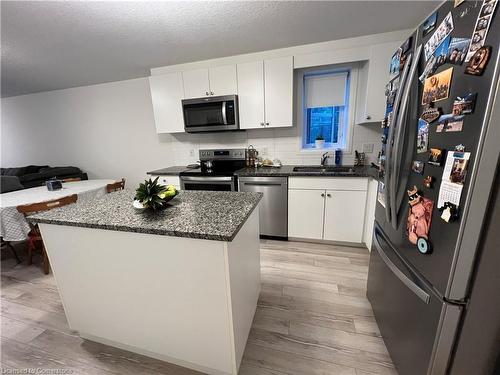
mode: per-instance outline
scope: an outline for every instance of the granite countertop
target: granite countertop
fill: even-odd
[[[293,177],[298,176],[321,177],[370,177],[377,178],[378,174],[378,170],[370,166],[351,167],[355,170],[353,174],[338,174],[337,172],[327,171],[323,172],[317,171],[303,171],[297,172],[292,169],[298,166],[292,165],[284,165],[281,167],[270,167],[246,168],[236,171],[235,174],[240,177]],[[345,167],[350,168],[350,166],[342,166]]]
[[[173,167],[169,167],[152,171],[147,172],[147,174],[154,176],[163,175],[174,175],[178,176],[181,172],[188,170],[191,170],[185,166],[171,166]]]
[[[180,191],[179,195],[169,202],[169,207],[157,212],[139,211],[132,207],[132,202],[136,191],[125,189],[91,200],[82,201],[74,204],[29,216],[28,220],[34,223],[41,223],[81,227],[182,237],[221,241],[232,241],[247,219],[258,204],[262,197],[262,193],[238,192],[228,192]]]
[[[353,167],[356,173],[352,174],[340,174],[333,172],[296,172],[292,170],[296,167],[301,167],[298,165],[284,165],[281,167],[274,167],[244,168],[237,171],[233,174],[243,177],[284,177],[299,176],[322,177],[370,177],[378,179],[378,171],[376,168],[369,166]],[[179,176],[180,173],[189,169],[185,166],[175,166],[153,171],[147,173],[151,175],[174,175]],[[343,166],[347,168],[351,166]]]

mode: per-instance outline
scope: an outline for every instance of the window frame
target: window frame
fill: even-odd
[[[301,152],[309,153],[314,152],[319,153],[336,149],[340,149],[344,152],[349,153],[352,147],[353,128],[355,123],[355,114],[359,68],[356,62],[351,64],[340,64],[326,67],[308,68],[301,71],[299,77],[301,86],[299,91],[301,96],[299,103],[301,112],[298,117],[301,123],[300,138],[301,136],[300,144]],[[345,94],[346,98],[347,110],[344,111],[344,122],[343,126],[339,127],[338,138],[338,142],[334,143],[325,142],[324,148],[320,149],[315,148],[313,144],[306,144],[308,132],[306,98],[306,89],[305,78],[314,75],[322,75],[339,73],[348,72],[346,92]]]

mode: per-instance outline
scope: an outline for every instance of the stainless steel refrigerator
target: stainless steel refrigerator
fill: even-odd
[[[438,8],[434,29],[428,32],[433,19],[421,24],[399,51],[402,58],[392,62],[391,69],[394,79],[388,86],[387,118],[384,125],[382,164],[367,287],[367,293],[383,338],[395,365],[401,375],[422,374],[473,374],[491,373],[498,358],[500,330],[500,254],[498,211],[496,201],[500,147],[500,112],[497,95],[499,82],[500,22],[496,2],[447,1]],[[428,41],[434,39],[433,48],[440,49],[438,41],[450,30],[439,26],[448,20],[452,19],[450,38],[471,38],[472,42],[491,46],[490,56],[482,75],[465,74],[469,62],[452,63],[449,56],[431,68],[427,78],[453,67],[448,96],[439,91],[431,98],[439,98],[430,110],[423,105],[424,75],[430,59]],[[455,212],[451,220],[440,211],[438,203],[446,188],[445,162],[449,151],[453,152],[460,144],[470,153]],[[410,192],[416,186],[419,196],[433,201],[427,234],[418,238],[426,245],[420,248],[410,241],[408,222]],[[429,121],[427,137],[422,146],[418,124],[425,110],[445,115],[452,112],[454,101],[470,93],[477,94],[472,113],[465,114],[458,125],[437,120]],[[442,149],[443,160],[429,164],[430,148]],[[491,17],[482,17],[492,8],[484,9],[489,2],[495,10]],[[414,161],[420,161],[424,169],[412,168]],[[480,18],[488,20],[486,38],[483,23]],[[443,35],[433,35],[439,29]],[[426,186],[426,176],[431,184]]]

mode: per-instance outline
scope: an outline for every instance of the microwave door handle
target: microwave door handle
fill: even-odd
[[[389,127],[389,133],[386,142],[386,151],[385,168],[384,183],[386,199],[385,210],[386,215],[386,219],[389,223],[391,220],[390,198],[392,193],[390,190],[391,172],[391,162],[392,144],[392,140],[394,136],[394,128],[397,118],[397,116],[402,95],[403,88],[407,77],[409,64],[407,63],[404,67],[403,71],[400,78],[400,86],[398,90],[394,101],[393,108],[393,113]]]
[[[222,104],[222,114],[223,124],[226,125],[227,125],[226,107],[227,102],[225,101],[223,101]]]

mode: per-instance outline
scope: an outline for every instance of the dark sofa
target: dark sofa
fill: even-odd
[[[88,178],[87,174],[82,172],[79,168],[70,166],[66,167],[55,167],[30,165],[25,167],[13,168],[0,168],[0,187],[1,193],[44,185],[46,181],[52,178],[64,179],[65,178],[80,178],[83,180],[87,180]]]

